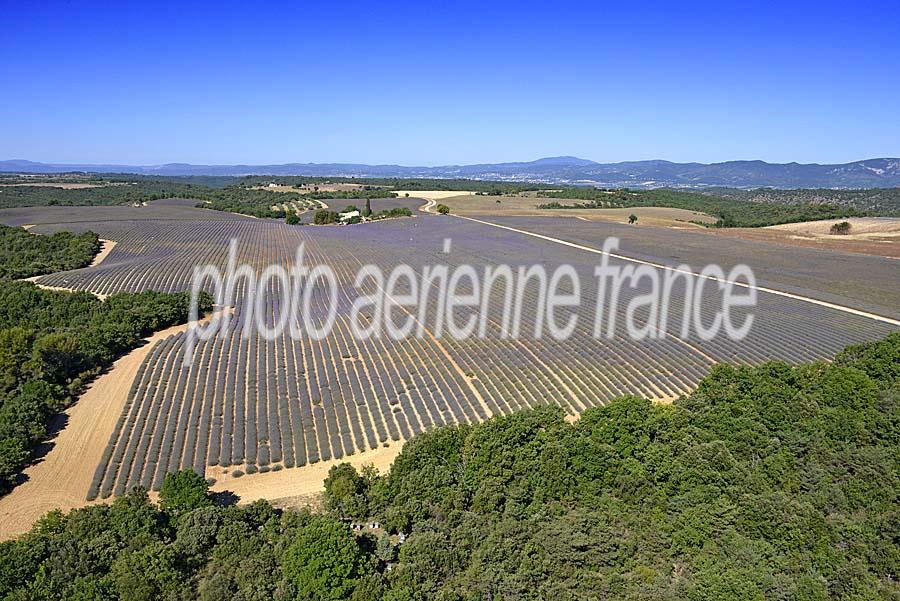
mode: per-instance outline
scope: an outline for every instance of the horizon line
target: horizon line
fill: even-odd
[[[336,165],[378,167],[427,168],[467,167],[481,165],[494,165],[527,164],[556,159],[568,159],[585,162],[600,166],[633,163],[650,163],[657,162],[681,165],[716,165],[728,163],[762,163],[773,165],[825,166],[836,165],[845,165],[880,160],[900,160],[900,156],[876,156],[838,163],[802,162],[795,161],[775,162],[762,159],[730,159],[710,162],[694,161],[678,161],[660,158],[642,159],[632,159],[602,162],[573,155],[551,155],[529,160],[432,164],[432,165],[392,163],[370,163],[346,161],[297,161],[275,162],[224,162],[220,163],[175,161],[156,163],[101,162],[51,161],[38,161],[22,158],[0,159],[0,163],[28,163],[34,165],[96,167],[136,167],[149,169],[177,165],[185,165],[199,167],[249,167],[303,165]]]

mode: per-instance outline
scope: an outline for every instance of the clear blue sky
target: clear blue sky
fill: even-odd
[[[0,159],[24,158],[38,161],[149,164],[168,162],[219,163],[354,162],[428,165],[523,160],[566,153],[605,162],[656,158],[706,162],[754,158],[782,162],[841,162],[900,153],[900,4],[808,2],[679,4],[570,2],[292,2],[277,6],[269,2],[145,3],[0,0],[3,33],[0,37]]]

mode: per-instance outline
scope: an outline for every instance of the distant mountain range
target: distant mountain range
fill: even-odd
[[[645,188],[660,187],[698,188],[720,186],[743,188],[769,187],[780,188],[885,188],[900,187],[900,158],[878,158],[843,164],[775,164],[762,161],[731,161],[710,164],[694,163],[677,163],[661,160],[637,161],[604,164],[569,156],[541,158],[530,162],[420,167],[332,163],[292,163],[273,165],[199,165],[172,163],[154,166],[141,166],[106,164],[50,164],[19,160],[0,161],[0,172],[35,173],[59,173],[75,171],[106,173],[127,173],[166,176],[201,175],[230,176],[257,175],[288,176],[435,178],[458,178],[523,182]]]

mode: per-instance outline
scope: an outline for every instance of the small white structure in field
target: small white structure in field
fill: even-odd
[[[340,221],[344,222],[349,220],[355,217],[360,217],[361,215],[360,211],[356,210],[355,211],[351,211],[340,213],[339,216]]]
[[[269,183],[268,186],[270,188],[274,188],[278,187],[278,184],[274,183]]]

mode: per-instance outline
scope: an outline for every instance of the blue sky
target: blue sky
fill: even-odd
[[[566,153],[605,162],[656,158],[706,162],[756,158],[775,162],[843,162],[879,156],[900,156],[900,7],[897,2],[850,4],[821,2],[655,4],[651,3],[492,2],[327,2],[116,3],[0,0],[3,28],[0,43],[0,159],[24,158],[36,161],[149,164],[168,162],[220,163],[353,162],[427,165],[523,160]]]

